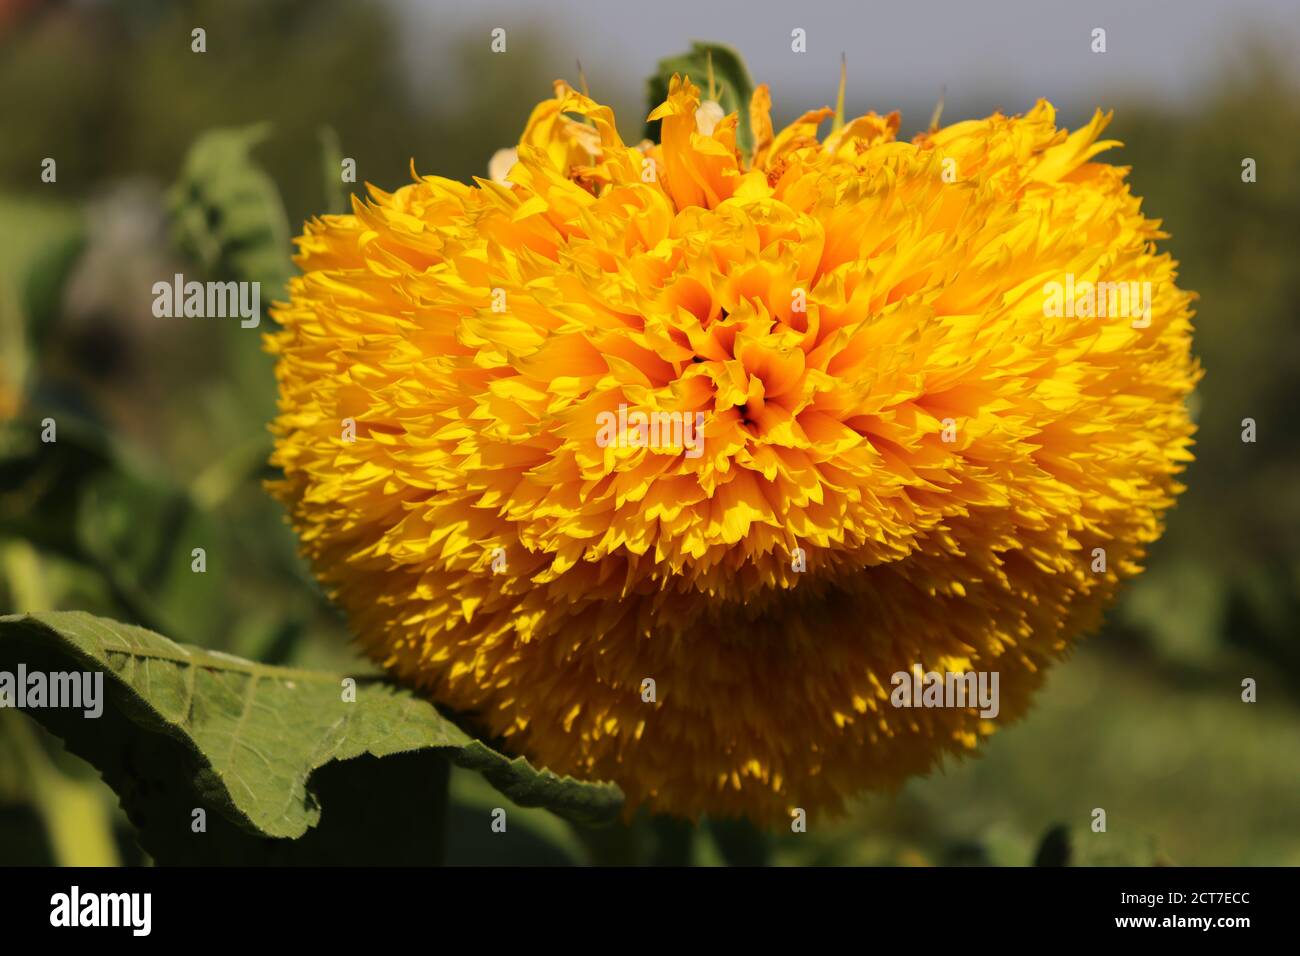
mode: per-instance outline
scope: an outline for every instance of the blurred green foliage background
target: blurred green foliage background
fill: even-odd
[[[458,178],[485,174],[488,156],[515,141],[533,103],[549,94],[556,58],[548,28],[539,21],[512,33],[510,58],[489,63],[487,27],[431,39],[446,71],[474,79],[447,91],[415,91],[398,55],[402,22],[386,5],[322,0],[121,3],[0,4],[0,612],[73,607],[145,625],[171,637],[270,662],[359,669],[342,622],[311,580],[278,508],[261,489],[275,397],[271,365],[255,333],[229,322],[157,321],[150,312],[152,282],[197,268],[172,239],[177,183],[189,148],[205,131],[269,120],[268,136],[251,153],[280,195],[288,229],[337,202],[335,148],[356,159],[360,179],[391,189],[409,180],[409,166]],[[1126,165],[1149,214],[1163,219],[1185,286],[1199,292],[1196,350],[1208,372],[1193,402],[1200,430],[1185,493],[1147,567],[1097,634],[1056,669],[1031,716],[994,737],[979,756],[889,794],[864,796],[845,820],[812,822],[808,834],[760,834],[745,825],[647,820],[601,832],[578,832],[543,811],[511,811],[519,825],[501,840],[473,821],[495,798],[475,776],[454,776],[450,862],[754,862],[838,864],[1028,863],[1068,857],[1073,863],[1300,864],[1300,495],[1300,430],[1293,425],[1300,360],[1300,89],[1268,50],[1234,46],[1215,85],[1190,109],[1172,109],[1131,95],[1110,130],[1126,147],[1103,158]],[[24,716],[0,711],[0,862],[142,863],[111,792]],[[594,95],[616,105],[626,140],[640,138],[642,78],[591,74]],[[193,25],[237,42],[201,57],[189,51]],[[967,90],[947,121],[997,108]],[[208,574],[190,574],[188,554],[197,541],[208,550]],[[775,91],[778,122],[818,103],[791,103]],[[39,444],[40,419],[58,419],[58,446]],[[42,158],[57,157],[58,185],[39,181]],[[1092,808],[1106,808],[1108,833],[1089,832]],[[1241,183],[1242,157],[1258,161],[1259,182]],[[1242,678],[1258,681],[1259,703],[1241,702]],[[904,114],[905,133],[928,120],[928,107]],[[890,109],[850,89],[850,107]],[[1258,442],[1241,442],[1244,417],[1258,422]]]

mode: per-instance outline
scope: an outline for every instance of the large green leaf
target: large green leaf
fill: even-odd
[[[13,673],[20,661],[31,671],[102,670],[106,699],[102,717],[90,720],[79,709],[31,709],[28,713],[65,741],[68,749],[92,763],[118,795],[146,851],[163,863],[429,862],[439,856],[447,761],[476,770],[518,806],[544,807],[577,822],[604,822],[618,816],[623,796],[614,785],[586,783],[535,769],[523,758],[509,759],[467,734],[424,699],[376,678],[356,678],[355,702],[344,701],[343,676],[269,666],[173,642],[150,631],[75,611],[0,617],[0,669]],[[193,833],[194,810],[206,809],[207,832]]]
[[[753,152],[754,136],[750,121],[749,110],[753,89],[752,81],[740,55],[731,47],[714,43],[694,42],[689,52],[659,60],[656,72],[648,81],[649,109],[653,109],[667,99],[671,77],[675,74],[686,76],[701,90],[701,96],[707,99],[710,71],[713,77],[716,100],[726,113],[737,112],[736,144],[742,155],[748,157]],[[646,124],[646,137],[659,142],[659,121]]]

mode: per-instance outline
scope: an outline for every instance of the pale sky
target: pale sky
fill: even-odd
[[[458,80],[439,73],[438,49],[467,30],[543,26],[548,32],[547,63],[557,76],[574,77],[573,61],[580,57],[594,86],[622,85],[607,101],[636,97],[659,57],[684,50],[692,39],[717,40],[738,48],[756,81],[770,83],[777,113],[789,115],[834,98],[841,51],[849,59],[849,112],[902,107],[928,115],[904,115],[904,128],[923,126],[940,89],[946,87],[949,109],[995,107],[1019,112],[1044,95],[1075,116],[1137,99],[1185,107],[1204,94],[1226,63],[1242,59],[1246,37],[1265,38],[1293,68],[1300,59],[1300,2],[1289,0],[1097,0],[1070,3],[1059,0],[896,0],[886,3],[863,0],[525,0],[389,0],[405,19],[408,59],[418,86],[446,86]],[[808,53],[790,51],[790,32],[797,26],[808,31]],[[1107,53],[1090,51],[1092,28],[1107,30]]]

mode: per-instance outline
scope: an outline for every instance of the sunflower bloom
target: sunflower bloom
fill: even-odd
[[[675,77],[660,107],[661,143],[625,145],[610,110],[562,83],[534,112],[515,151],[473,186],[430,175],[308,224],[297,246],[300,269],[267,346],[277,358],[276,484],[308,557],[373,659],[538,763],[561,773],[619,782],[632,805],[689,816],[706,813],[785,821],[792,807],[835,813],[857,791],[894,786],[1023,714],[1047,667],[1098,620],[1123,579],[1135,574],[1177,493],[1194,432],[1183,403],[1200,373],[1190,353],[1190,301],[1120,168],[1094,161],[1108,116],[1067,135],[1044,100],[1020,118],[997,115],[897,141],[898,116],[866,115],[817,134],[831,110],[816,110],[775,131],[764,86],[750,103],[753,150],[737,150],[737,114],[720,117],[688,79]],[[921,671],[998,673],[1001,702],[996,720],[971,707],[899,708],[891,700],[892,674]],[[1142,319],[1047,304],[1049,286],[1145,289]],[[680,425],[649,438],[646,419]]]

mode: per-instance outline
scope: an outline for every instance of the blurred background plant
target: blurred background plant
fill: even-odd
[[[763,71],[788,49],[788,27],[759,3],[730,30],[669,6],[672,47],[647,51],[647,69],[625,70],[609,31],[568,1],[546,22],[491,3],[475,16],[436,5],[326,0],[50,3],[0,1],[0,612],[74,608],[148,626],[171,637],[271,663],[358,669],[344,625],[308,575],[278,508],[262,490],[276,387],[257,332],[227,321],[154,319],[151,286],[177,273],[262,280],[264,306],[290,270],[288,238],[306,217],[340,207],[337,157],[354,157],[360,179],[391,190],[409,180],[409,166],[461,179],[483,174],[494,150],[514,142],[532,106],[580,55],[595,97],[615,105],[625,140],[641,137],[643,73],[699,35],[737,45],[758,80],[772,80],[779,122],[833,97],[840,43],[787,88]],[[1118,41],[1103,84],[1088,87],[1074,65],[1059,89],[1027,88],[1015,77],[949,86],[945,121],[1025,108],[1049,93],[1073,126],[1098,104],[1118,110],[1111,131],[1126,147],[1103,158],[1133,166],[1131,181],[1149,213],[1163,219],[1186,287],[1199,291],[1196,348],[1208,372],[1196,398],[1198,454],[1166,534],[1102,631],[1053,672],[1034,712],[967,760],[891,794],[864,796],[842,821],[813,821],[807,834],[760,834],[743,824],[639,819],[628,827],[580,830],[541,810],[512,810],[510,836],[491,835],[480,819],[502,799],[473,773],[453,773],[448,858],[451,863],[553,862],[855,864],[1071,863],[1300,864],[1300,647],[1295,622],[1300,616],[1300,431],[1291,424],[1300,372],[1300,88],[1292,63],[1300,26],[1284,5],[1254,4],[1256,30],[1223,29],[1180,95],[1150,95]],[[0,863],[142,863],[111,791],[32,722],[0,712]],[[905,72],[886,83],[855,82],[851,49],[848,113],[903,108],[905,135],[925,125],[942,77]],[[494,58],[486,38],[498,22],[509,22],[509,55]],[[190,574],[190,549],[205,546],[209,572]],[[40,443],[41,419],[57,419],[58,444]],[[1107,810],[1108,833],[1088,831],[1094,807]],[[1259,703],[1241,703],[1241,680],[1258,681]],[[191,53],[190,30],[206,29],[208,53]],[[1258,161],[1258,183],[1241,183],[1242,158]],[[40,181],[43,158],[57,159],[57,184]],[[1258,442],[1241,442],[1244,417],[1258,422]],[[227,215],[234,195],[249,215]],[[1002,54],[987,40],[989,70]]]

